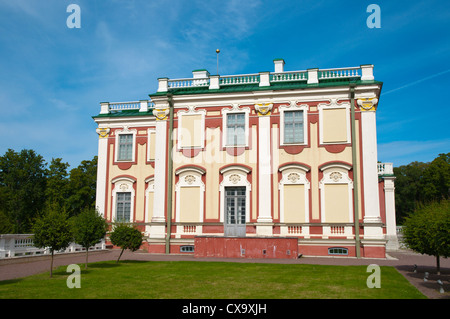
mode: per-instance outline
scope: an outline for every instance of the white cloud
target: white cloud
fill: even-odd
[[[405,165],[415,161],[428,162],[432,161],[435,158],[441,153],[446,153],[450,151],[450,138],[446,138],[448,139],[421,141],[396,141],[382,144],[378,144],[378,160],[382,162],[393,162],[395,166]]]

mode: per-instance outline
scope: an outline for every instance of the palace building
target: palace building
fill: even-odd
[[[98,210],[108,222],[120,221],[134,223],[143,232],[145,240],[142,248],[151,253],[183,253],[207,256],[262,258],[295,258],[299,255],[310,256],[337,256],[385,258],[387,249],[397,246],[395,218],[394,180],[392,163],[378,163],[377,154],[376,112],[383,83],[374,79],[373,65],[345,68],[284,71],[285,61],[277,58],[274,62],[274,72],[226,76],[212,75],[206,70],[194,70],[191,78],[174,79],[158,78],[158,91],[148,95],[151,99],[117,103],[102,102],[100,113],[93,117],[98,126],[98,170],[96,203]]]

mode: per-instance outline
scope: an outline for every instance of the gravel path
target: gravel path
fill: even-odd
[[[153,254],[141,252],[133,252],[125,251],[120,260],[172,261],[179,261],[183,260],[192,261],[210,261],[247,262],[281,263],[290,264],[312,264],[335,265],[365,265],[376,264],[380,266],[393,266],[409,281],[430,299],[450,299],[450,260],[445,258],[441,258],[441,276],[436,275],[436,259],[430,256],[422,255],[407,251],[389,252],[388,258],[384,259],[363,259],[336,257],[304,257],[297,259],[244,259],[222,258],[196,258],[192,255],[175,255]],[[40,256],[38,257],[29,257],[5,259],[0,260],[0,281],[14,279],[49,271],[50,256]],[[70,253],[72,254],[55,255],[54,262],[54,267],[62,266],[76,263],[81,264],[85,262],[85,253]],[[105,251],[94,251],[89,253],[88,263],[118,259],[120,250],[107,250]],[[439,293],[438,278],[443,282],[445,293]],[[427,283],[423,280],[425,271],[429,273]],[[417,269],[414,273],[414,265],[417,265]]]

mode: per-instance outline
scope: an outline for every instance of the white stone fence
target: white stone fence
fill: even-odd
[[[50,254],[50,248],[38,248],[33,245],[33,234],[0,234],[0,259],[3,258],[17,257],[32,256],[46,255]],[[86,251],[83,247],[75,243],[71,243],[67,248],[59,251],[55,251],[56,254],[65,253],[77,252]],[[101,250],[106,249],[105,239],[102,239],[99,243],[94,246],[89,248],[89,250]]]

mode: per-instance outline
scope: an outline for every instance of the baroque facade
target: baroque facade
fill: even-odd
[[[97,208],[108,222],[123,221],[136,224],[145,235],[144,250],[155,253],[197,253],[196,240],[201,237],[222,238],[294,238],[298,240],[297,254],[316,256],[337,255],[384,258],[388,246],[396,244],[393,164],[377,162],[376,116],[382,83],[373,78],[373,64],[349,68],[284,71],[285,61],[274,59],[274,72],[227,76],[211,75],[205,70],[194,70],[192,78],[180,79],[158,78],[158,91],[149,95],[150,99],[133,102],[101,103],[101,113],[93,117],[98,126],[99,141],[98,150]]]

